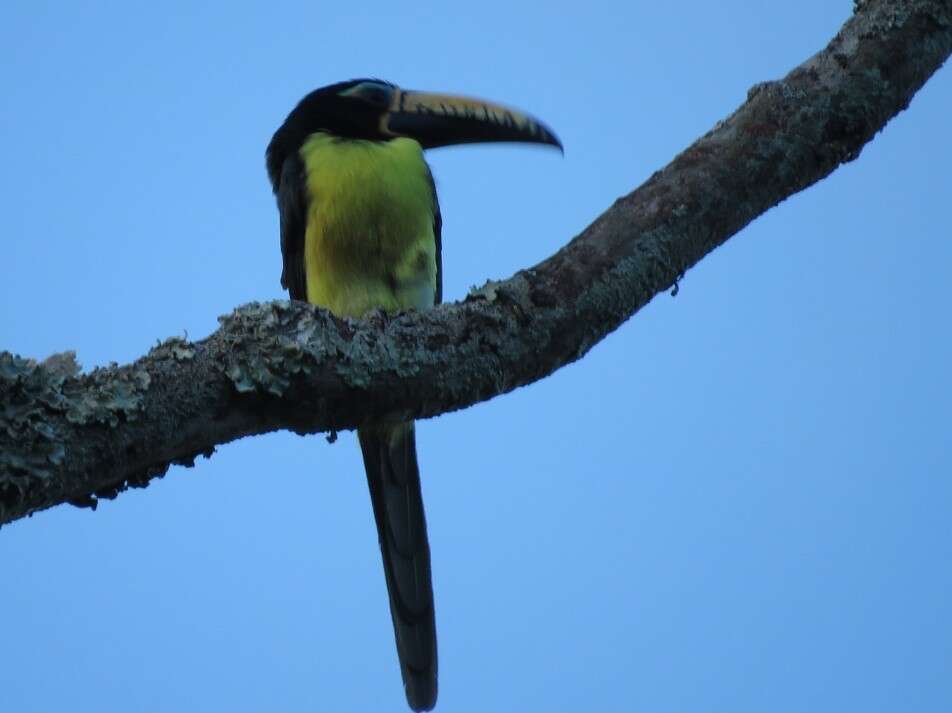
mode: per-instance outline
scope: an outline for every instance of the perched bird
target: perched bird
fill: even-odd
[[[319,88],[303,98],[275,133],[266,151],[266,165],[280,214],[280,240],[283,259],[281,282],[293,298],[324,307],[336,315],[358,318],[372,310],[428,309],[442,300],[441,216],[432,175],[423,157],[423,149],[473,142],[530,142],[562,147],[557,137],[540,121],[523,113],[477,99],[406,90],[377,79],[357,79]],[[429,550],[415,445],[414,423],[394,417],[360,426],[358,432],[380,544],[401,671],[408,704],[415,711],[431,710],[437,698],[437,650]]]

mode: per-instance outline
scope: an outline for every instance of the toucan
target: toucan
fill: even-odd
[[[294,300],[303,300],[343,317],[360,318],[375,308],[388,312],[431,308],[442,300],[441,215],[433,177],[422,151],[447,145],[482,142],[529,142],[563,148],[557,136],[540,120],[521,112],[479,99],[407,90],[379,79],[354,79],[320,88],[303,97],[274,134],[266,150],[266,166],[280,215],[280,242],[283,261],[281,284]],[[437,649],[430,558],[412,420],[397,414],[359,426],[358,432],[382,557],[401,672],[408,705],[415,711],[431,710],[437,699]]]

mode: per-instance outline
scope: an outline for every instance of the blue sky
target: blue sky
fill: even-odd
[[[478,407],[418,424],[418,442],[433,555],[440,653],[440,711],[947,711],[952,705],[952,484],[949,302],[952,75],[945,67],[854,163],[768,213],[688,273],[676,298],[662,295],[579,362],[536,384]],[[544,118],[562,136],[566,155],[530,147],[464,147],[431,152],[444,216],[445,298],[543,259],[742,102],[750,85],[780,76],[827,43],[851,11],[852,1],[783,3],[726,0],[720,3],[469,4],[462,10],[443,3],[6,3],[0,14],[0,140],[3,146],[0,285],[0,348],[35,357],[73,348],[85,366],[132,360],[168,336],[204,337],[237,304],[282,298],[276,212],[263,167],[263,152],[273,130],[303,93],[332,81],[370,74],[410,87],[472,94],[516,105]],[[0,705],[5,711],[404,711],[405,707],[366,485],[354,437],[343,433],[337,443],[279,433],[229,444],[191,470],[174,467],[164,479],[90,512],[61,506],[0,531],[2,642]]]

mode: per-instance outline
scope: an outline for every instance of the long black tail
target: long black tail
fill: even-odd
[[[427,711],[434,707],[437,696],[437,650],[429,549],[416,453],[414,424],[410,422],[365,428],[358,431],[380,543],[399,660],[408,704],[414,711]]]

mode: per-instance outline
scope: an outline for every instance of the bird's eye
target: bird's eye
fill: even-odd
[[[392,92],[389,87],[378,83],[365,82],[356,85],[342,92],[341,96],[359,99],[376,106],[385,107],[389,105]]]
[[[364,92],[364,98],[371,103],[383,105],[387,103],[388,97],[386,92],[381,87],[373,87],[375,88],[370,88]]]

